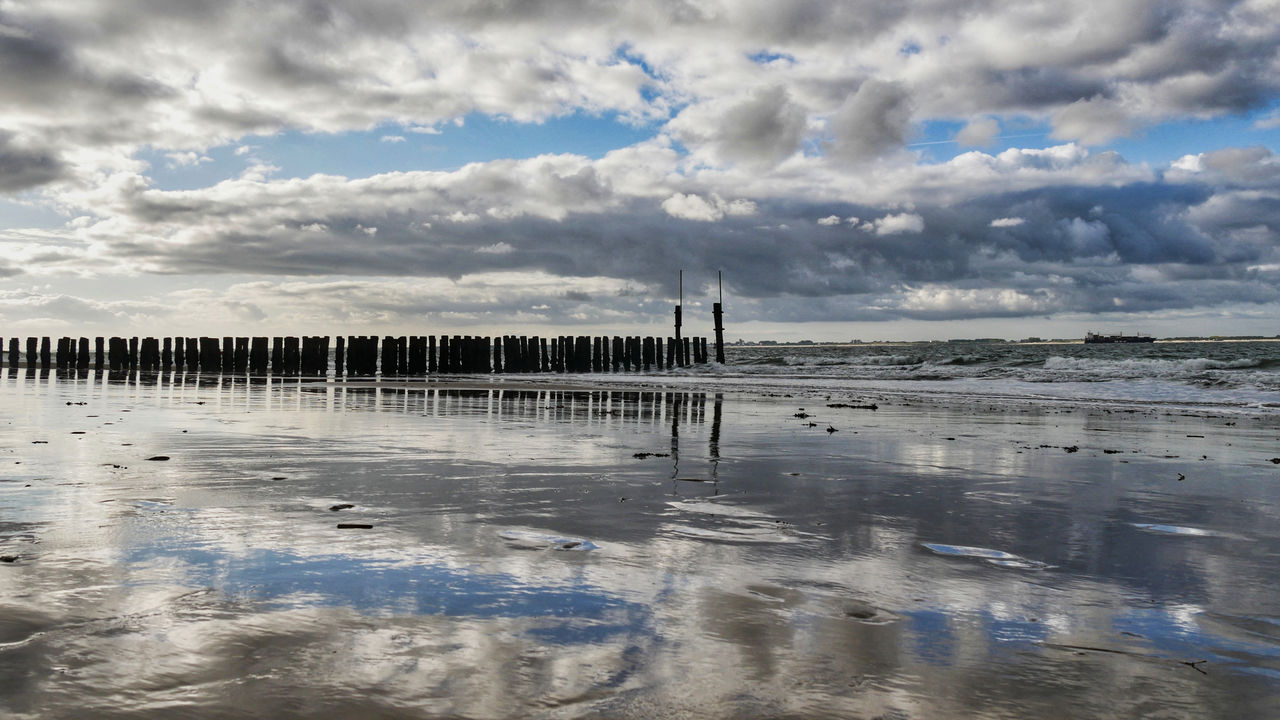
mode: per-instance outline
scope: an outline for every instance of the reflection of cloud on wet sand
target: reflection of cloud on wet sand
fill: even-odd
[[[1112,456],[1016,450],[1081,432],[1076,416],[1023,426],[1024,417],[890,409],[834,435],[793,428],[791,401],[682,398],[658,392],[565,393],[338,388],[322,384],[59,384],[0,379],[12,425],[0,426],[0,446],[23,461],[21,481],[0,483],[0,503],[16,525],[0,525],[4,547],[37,538],[5,572],[22,581],[1,587],[0,656],[5,710],[70,718],[90,707],[96,714],[221,716],[240,710],[277,716],[367,714],[499,716],[847,716],[1106,715],[1119,697],[1196,708],[1254,710],[1270,695],[1278,647],[1264,611],[1270,595],[1256,555],[1239,549],[1273,547],[1265,505],[1230,504],[1232,488],[1199,488],[1187,498],[1166,495],[1168,462],[1134,456],[1120,474]],[[1171,437],[1161,423],[1128,419],[1103,426],[1118,443]],[[1168,527],[1234,531],[1234,537],[1155,531]],[[1210,659],[1211,681],[1178,662]],[[172,456],[168,463],[136,462],[155,453]],[[72,396],[88,398],[88,407],[63,405]],[[344,520],[374,526],[340,531]],[[679,457],[634,457],[659,450]]]

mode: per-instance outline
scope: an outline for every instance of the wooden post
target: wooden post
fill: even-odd
[[[206,336],[201,336],[198,341],[198,348],[197,361],[198,371],[202,373],[209,373],[215,370],[214,360],[221,357],[216,348],[217,340]]]
[[[433,375],[438,372],[438,367],[436,355],[436,336],[428,336],[427,367],[427,372]]]
[[[125,370],[132,373],[138,366],[138,338],[134,337],[125,338],[123,336],[120,340],[120,369]]]
[[[20,343],[19,338],[10,338],[9,347],[9,360],[10,368],[14,369],[18,367],[20,363]]]
[[[548,340],[545,338],[539,338],[539,345],[541,357],[541,372],[551,372],[551,360],[548,354]]]
[[[157,339],[152,337],[143,337],[140,342],[140,369],[144,371],[152,371],[156,370],[159,364],[159,347]]]
[[[641,370],[642,360],[642,342],[639,336],[632,337],[631,354],[631,360],[633,369],[638,372]]]
[[[593,372],[602,372],[603,368],[602,363],[602,343],[600,337],[592,337],[592,368]]]
[[[25,361],[27,369],[34,369],[38,363],[38,358],[37,347],[38,339],[34,337],[28,337],[26,340],[26,346]]]
[[[644,370],[649,371],[655,361],[655,345],[653,337],[645,337],[643,340],[643,362]]]
[[[268,338],[259,336],[255,336],[250,339],[250,344],[248,354],[248,373],[256,375],[261,375],[266,373],[268,368]]]
[[[299,338],[299,375],[306,376],[314,375],[316,337],[312,336],[303,336]]]
[[[691,365],[691,344],[688,338],[683,338],[682,342],[683,350],[683,366],[687,366]]]
[[[50,353],[50,339],[46,337],[41,338],[40,353],[40,366],[43,371],[49,369],[51,360]]]
[[[419,336],[409,336],[408,343],[408,374],[414,376],[422,376],[426,373],[425,339]]]
[[[367,344],[364,336],[348,336],[348,344],[347,373],[348,377],[353,376],[366,376],[366,362]]]
[[[345,351],[346,349],[344,336],[336,336],[335,341],[334,368],[334,373],[335,379],[340,379],[344,376],[345,362]]]
[[[283,349],[284,337],[272,337],[271,364],[271,373],[274,375],[284,375],[284,360]]]
[[[221,346],[222,358],[221,369],[223,373],[231,374],[234,370],[235,362],[235,343],[233,337],[223,337]]]
[[[173,365],[175,370],[182,371],[185,364],[185,343],[183,337],[175,337],[173,340]]]
[[[238,374],[243,374],[247,372],[249,367],[249,357],[250,351],[249,347],[250,339],[247,337],[237,337],[234,341],[233,369]]]
[[[283,359],[284,375],[289,376],[294,376],[298,374],[300,369],[300,343],[298,337],[284,336]]]
[[[193,337],[186,338],[185,349],[188,371],[195,372],[199,370],[199,350],[198,339]]]
[[[66,367],[68,360],[67,354],[68,342],[68,338],[63,337],[58,339],[56,345],[54,353],[54,367],[61,369]]]
[[[716,352],[716,363],[725,364],[723,313],[722,304],[718,302],[713,304],[713,312]]]
[[[171,337],[164,337],[162,341],[161,362],[161,370],[168,371],[173,364],[173,349]]]
[[[664,369],[664,345],[662,337],[655,337],[655,363],[658,369]]]
[[[316,339],[316,374],[321,377],[327,377],[329,368],[329,350],[330,336],[318,336]]]

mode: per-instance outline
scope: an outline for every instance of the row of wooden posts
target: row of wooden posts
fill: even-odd
[[[558,373],[645,371],[708,363],[707,338],[670,338],[577,336],[541,337],[405,336],[337,336],[330,365],[330,336],[299,337],[145,338],[94,337],[92,351],[89,338],[60,337],[54,346],[49,337],[25,339],[25,354],[21,354],[21,338],[9,338],[8,366],[47,369],[178,371],[313,376],[360,377],[422,376],[427,374]]]

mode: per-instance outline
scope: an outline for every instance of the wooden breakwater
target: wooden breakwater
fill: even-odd
[[[26,337],[24,347],[21,338],[8,338],[8,353],[0,352],[0,366],[68,370],[183,372],[348,378],[415,377],[442,374],[594,373],[661,370],[708,363],[708,339],[628,336],[559,336],[550,338],[509,335],[497,337],[443,335],[439,336],[339,336],[328,336],[280,337],[118,337],[74,338]]]

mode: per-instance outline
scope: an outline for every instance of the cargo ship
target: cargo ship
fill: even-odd
[[[1113,335],[1097,334],[1087,331],[1084,341],[1087,344],[1138,343],[1150,343],[1154,342],[1154,338],[1146,334],[1142,334],[1126,335],[1122,333]]]

